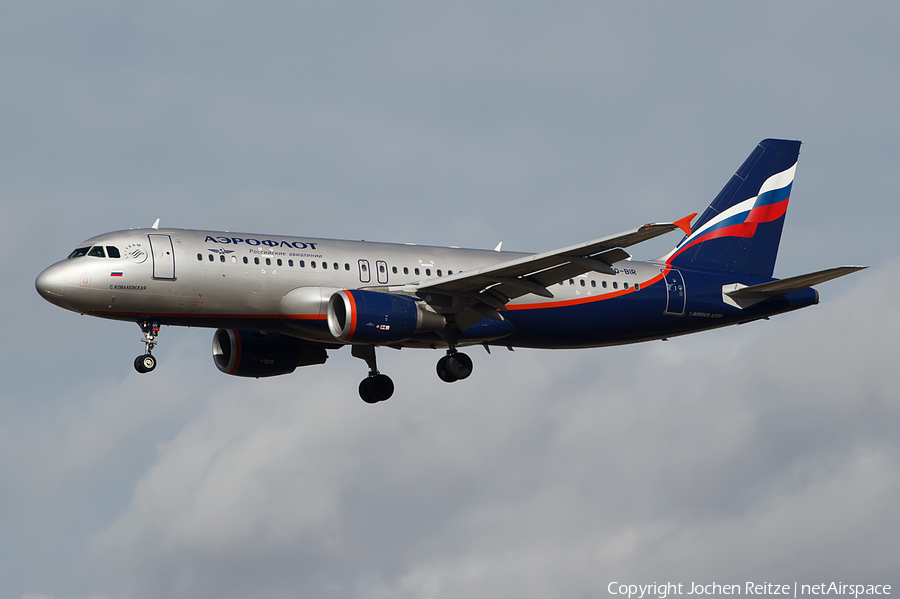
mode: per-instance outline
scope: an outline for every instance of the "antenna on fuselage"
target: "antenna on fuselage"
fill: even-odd
[[[501,251],[502,244],[503,242],[501,241],[494,249],[494,251],[499,252]]]
[[[158,217],[151,228],[154,229],[158,229],[159,227],[160,220]]]

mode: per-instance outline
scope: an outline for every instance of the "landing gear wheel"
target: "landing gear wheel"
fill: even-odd
[[[140,326],[144,336],[141,341],[145,343],[145,349],[146,353],[136,358],[134,362],[134,367],[137,372],[142,374],[150,372],[156,368],[157,362],[155,358],[151,355],[152,350],[157,343],[156,338],[160,329],[160,324],[156,321],[140,321],[136,324]]]
[[[453,376],[457,380],[461,380],[466,378],[471,374],[473,367],[473,363],[470,357],[463,353],[455,353],[445,357],[447,357],[446,368],[449,374]]]
[[[369,389],[369,378],[362,380],[359,385],[359,394],[363,401],[370,404],[378,403],[378,400],[374,399]]]
[[[448,367],[448,363],[451,357],[448,355],[439,359],[436,369],[438,377],[443,381],[449,383],[455,382],[459,378],[450,372]]]
[[[394,385],[391,379],[387,375],[381,374],[377,374],[362,380],[359,386],[359,393],[361,398],[367,403],[372,404],[387,400],[392,396],[394,389]]]
[[[147,373],[155,369],[157,363],[156,359],[149,353],[137,357],[134,362],[134,366],[137,372],[142,374]]]

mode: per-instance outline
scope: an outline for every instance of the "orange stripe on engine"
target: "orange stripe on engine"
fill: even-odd
[[[345,340],[350,341],[355,333],[355,331],[357,324],[357,312],[355,300],[351,291],[343,291],[342,293],[349,299],[351,306],[351,314],[350,327],[349,332]]]

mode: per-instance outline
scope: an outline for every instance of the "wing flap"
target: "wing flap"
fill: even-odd
[[[629,231],[562,248],[503,262],[437,279],[426,280],[416,288],[416,294],[422,297],[431,294],[454,296],[473,296],[487,290],[509,299],[532,293],[546,297],[552,297],[552,293],[545,288],[570,278],[594,270],[608,274],[612,273],[611,264],[630,257],[622,248],[648,240],[677,229],[685,229],[694,214],[674,222],[647,224]]]

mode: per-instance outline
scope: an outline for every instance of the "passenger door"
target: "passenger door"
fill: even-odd
[[[151,250],[151,255],[153,262],[153,279],[175,280],[175,266],[174,253],[171,236],[163,234],[148,234]]]

